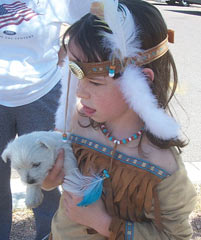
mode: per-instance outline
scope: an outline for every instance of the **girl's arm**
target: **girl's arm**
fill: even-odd
[[[106,237],[109,237],[110,235],[109,227],[111,223],[111,218],[107,213],[105,209],[105,207],[102,200],[101,199],[94,203],[86,207],[80,207],[76,205],[81,201],[81,198],[67,192],[64,192],[64,205],[66,212],[67,216],[73,221],[91,228],[95,230],[100,234]]]
[[[149,239],[160,240],[191,240],[192,230],[191,226],[189,222],[189,214],[193,211],[196,201],[196,193],[194,188],[192,184],[188,178],[184,167],[174,174],[172,176],[168,177],[158,184],[157,189],[159,203],[158,207],[160,208],[161,222],[162,227],[160,231],[155,223],[154,202],[149,213],[144,212],[147,221],[137,222],[129,222],[118,218],[112,219],[112,223],[110,227],[112,234],[110,235],[114,238],[108,238],[118,240],[122,239],[136,239],[145,240]],[[130,236],[130,238],[125,237]]]
[[[148,214],[145,213],[145,215],[150,221],[150,223],[143,222],[143,223],[134,222],[134,231],[135,239],[139,239],[143,240],[148,239],[149,236],[153,235],[155,240],[178,239],[187,240],[191,239],[192,231],[189,221],[189,215],[193,210],[195,205],[196,199],[196,193],[194,188],[187,176],[185,169],[184,168],[181,170],[179,170],[179,174],[174,174],[170,177],[167,178],[160,183],[157,188],[160,205],[162,224],[163,228],[160,232],[156,227],[154,223],[154,209]]]
[[[196,200],[196,193],[192,184],[188,178],[185,168],[183,167],[176,172],[172,174],[172,176],[168,177],[158,184],[157,189],[161,219],[162,228],[160,231],[155,223],[154,203],[149,213],[143,212],[147,220],[140,222],[131,222],[117,218],[111,218],[106,211],[102,199],[87,207],[77,207],[76,204],[82,200],[65,192],[65,205],[66,213],[73,221],[92,228],[102,235],[111,239],[119,240],[126,239],[134,240],[135,239],[145,240],[149,239],[160,240],[167,240],[171,239],[180,240],[191,240],[192,230],[189,221],[189,215],[193,210]]]

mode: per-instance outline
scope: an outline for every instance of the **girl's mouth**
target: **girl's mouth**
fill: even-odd
[[[91,108],[84,105],[83,106],[83,110],[86,115],[89,116],[93,115],[96,111],[96,110]]]

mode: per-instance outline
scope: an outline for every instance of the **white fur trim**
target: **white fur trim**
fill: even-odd
[[[166,140],[170,139],[177,138],[179,134],[179,126],[175,120],[166,113],[164,109],[158,107],[157,101],[155,97],[152,93],[145,76],[142,72],[141,68],[130,65],[125,69],[122,77],[120,81],[120,88],[126,100],[129,105],[140,117],[144,121],[146,129],[152,133],[152,134],[161,139]]]

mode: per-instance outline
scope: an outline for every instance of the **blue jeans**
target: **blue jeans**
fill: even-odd
[[[17,107],[7,107],[0,105],[0,155],[7,144],[10,140],[15,138],[16,134],[21,135],[35,131],[46,131],[54,129],[54,117],[56,110],[58,106],[58,102],[60,95],[60,83],[58,83],[49,93],[42,97],[38,100],[32,103],[25,105]],[[11,174],[10,163],[4,163],[0,157],[0,240],[9,240],[10,233],[12,220],[12,198],[10,186],[10,178]],[[50,232],[51,226],[51,221],[54,214],[58,207],[60,198],[60,193],[58,189],[53,190],[48,192],[43,190],[44,195],[44,199],[41,205],[37,208],[33,209],[36,225],[36,236],[35,240],[40,240]]]

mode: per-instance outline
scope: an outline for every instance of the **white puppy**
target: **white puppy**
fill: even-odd
[[[41,203],[43,199],[43,195],[41,189],[41,185],[43,181],[54,164],[59,151],[59,149],[63,148],[65,152],[64,167],[65,175],[68,176],[72,173],[72,169],[77,169],[77,165],[76,160],[74,155],[69,141],[65,142],[62,141],[62,134],[58,132],[54,132],[38,131],[23,135],[10,142],[5,149],[2,154],[2,158],[6,163],[9,159],[11,162],[11,167],[17,170],[22,180],[27,186],[26,198],[25,202],[28,208],[32,208],[37,207]]]

